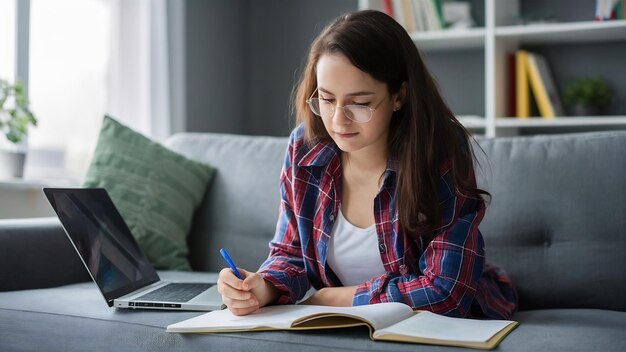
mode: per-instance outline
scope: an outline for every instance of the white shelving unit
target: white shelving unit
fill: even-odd
[[[484,49],[485,93],[485,116],[459,116],[460,120],[470,129],[490,137],[518,134],[519,130],[525,128],[553,128],[574,127],[595,129],[614,126],[626,126],[626,116],[599,116],[579,117],[563,116],[552,119],[542,119],[538,117],[519,119],[506,116],[506,78],[506,55],[526,45],[545,45],[554,44],[626,41],[626,20],[621,20],[598,22],[594,21],[516,25],[520,12],[520,0],[485,0],[485,26],[466,30],[446,30],[434,32],[426,32],[410,33],[411,37],[422,52],[468,49]],[[359,9],[383,9],[381,0],[359,0]]]
[[[433,32],[417,32],[411,33],[411,38],[417,43],[419,43],[419,49],[427,51],[434,50],[465,49],[484,48],[485,44],[485,32],[484,28],[474,28],[466,30],[448,30]]]
[[[573,43],[592,42],[599,39],[611,41],[612,40],[622,40],[626,39],[626,21],[620,20],[621,21],[585,22],[578,22],[528,25],[522,26],[503,26],[495,28],[495,35],[499,38],[506,38],[521,39],[527,44]]]

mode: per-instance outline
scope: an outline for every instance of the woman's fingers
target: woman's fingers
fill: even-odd
[[[244,279],[242,283],[242,289],[248,291],[253,291],[258,288],[259,288],[264,284],[264,280],[263,279],[259,274],[252,272],[248,272],[244,270],[241,271],[244,275]]]
[[[223,282],[218,282],[218,292],[224,296],[232,299],[241,300],[247,300],[251,298],[252,294],[251,292],[237,289]]]
[[[250,299],[251,293],[247,291],[241,289],[242,285],[242,280],[238,279],[232,272],[230,268],[225,268],[220,271],[217,283],[217,288],[219,293],[225,298],[240,300],[245,300]]]
[[[220,271],[218,279],[218,283],[221,281],[226,284],[236,289],[242,290],[242,288],[243,280],[239,279],[232,271],[230,268],[225,268]],[[245,272],[245,270],[241,269],[243,272]]]
[[[255,295],[250,290],[259,285],[258,279],[262,280],[258,274],[249,272],[242,269],[237,268],[244,276],[246,281],[240,279],[236,277],[230,268],[225,268],[220,271],[217,286],[218,291],[222,296],[223,302],[234,315],[246,315],[254,312],[259,309],[259,302]]]
[[[256,307],[244,308],[232,308],[228,307],[231,312],[235,315],[240,316],[247,315],[255,312],[260,309],[259,308],[258,305]]]
[[[253,295],[250,299],[242,300],[238,300],[226,297],[225,299],[224,297],[224,304],[225,304],[230,308],[243,308],[258,307],[258,301]]]

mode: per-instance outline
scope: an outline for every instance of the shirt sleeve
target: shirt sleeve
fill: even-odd
[[[443,226],[438,234],[427,246],[420,257],[418,263],[421,274],[401,276],[400,274],[388,273],[374,278],[358,286],[353,301],[353,305],[360,305],[384,302],[402,302],[415,309],[428,310],[438,314],[459,317],[465,317],[469,312],[485,264],[484,243],[478,227],[485,213],[484,200],[469,198],[459,195],[452,195],[442,203],[443,209],[443,216],[447,225]]]
[[[281,172],[281,180],[280,185],[281,201],[277,226],[275,235],[270,244],[270,252],[267,260],[262,264],[257,273],[276,287],[279,292],[279,296],[275,304],[287,304],[294,303],[305,295],[310,286],[305,270],[300,239],[297,224],[297,219],[293,210],[293,193],[292,166],[294,150],[293,135],[286,154],[284,165]]]

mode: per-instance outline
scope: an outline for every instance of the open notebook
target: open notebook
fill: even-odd
[[[278,330],[296,330],[340,328],[364,325],[370,327],[370,339],[454,346],[482,349],[494,349],[506,335],[517,326],[518,322],[499,320],[477,320],[445,317],[426,311],[414,311],[407,305],[400,303],[381,303],[377,304],[351,307],[338,307],[303,305],[270,306],[262,308],[256,313],[245,316],[235,316],[228,310],[215,311],[168,326],[166,331],[178,333],[198,333]]]

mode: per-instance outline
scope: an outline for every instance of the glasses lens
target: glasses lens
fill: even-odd
[[[346,116],[350,119],[356,122],[361,122],[359,123],[367,122],[371,119],[372,113],[371,109],[367,106],[355,105],[347,105],[344,109]]]
[[[354,105],[343,106],[345,116],[349,119],[356,122],[362,123],[370,121],[372,115],[372,111],[368,106]],[[314,114],[323,118],[329,118],[333,116],[335,108],[334,104],[322,99],[316,98],[311,98],[308,102],[309,107]]]
[[[334,109],[334,105],[324,100],[316,98],[312,98],[309,102],[309,106],[312,112],[316,115],[326,118],[332,116]]]
[[[318,99],[314,98],[307,100],[308,105],[310,109],[315,115],[320,116],[321,116],[321,114],[319,108],[319,103]]]

